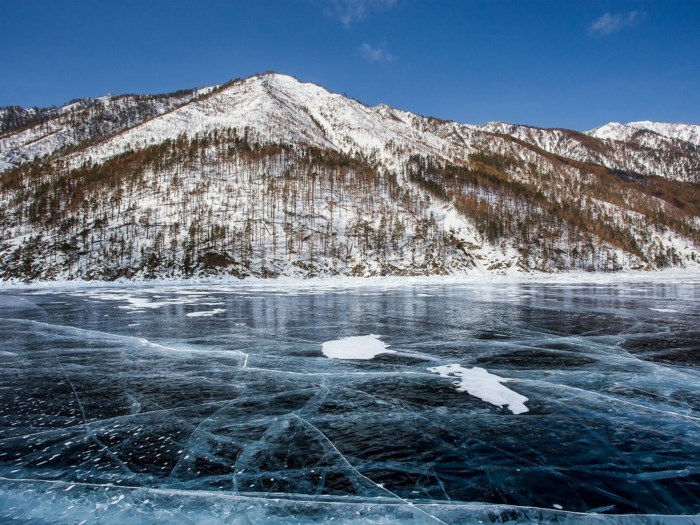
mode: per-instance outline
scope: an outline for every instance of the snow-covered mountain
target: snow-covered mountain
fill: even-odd
[[[382,105],[372,107],[288,76],[269,73],[208,88],[154,96],[121,96],[82,100],[51,110],[0,109],[0,199],[0,276],[6,279],[152,277],[227,273],[236,275],[417,274],[474,271],[556,271],[575,268],[593,269],[698,267],[700,154],[698,126],[654,123],[609,124],[586,133],[492,122],[481,127],[421,116]]]
[[[624,124],[613,122],[603,125],[586,133],[597,138],[621,141],[629,141],[635,134],[640,133],[650,132],[663,137],[687,142],[696,146],[700,146],[700,125],[685,124],[679,123],[665,123],[646,121],[640,121]]]
[[[94,99],[80,99],[59,108],[38,109],[34,108],[26,109],[16,107],[0,108],[0,171],[61,151],[66,152],[72,147],[85,144],[111,135],[165,113],[208,92],[214,88],[206,88],[202,90],[189,90],[163,95],[133,95],[107,96]]]

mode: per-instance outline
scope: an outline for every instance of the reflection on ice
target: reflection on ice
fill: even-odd
[[[559,523],[685,523],[700,511],[698,481],[700,446],[697,284],[636,283],[632,286],[539,284],[381,287],[352,290],[217,286],[143,287],[0,292],[0,522],[195,523],[348,521],[358,523],[446,523],[555,521]]]
[[[223,308],[216,308],[216,309],[200,311],[190,312],[186,314],[188,317],[209,317],[227,311]]]
[[[506,406],[514,414],[519,414],[529,411],[524,403],[529,399],[500,384],[511,380],[490,373],[483,368],[477,367],[467,369],[457,364],[450,364],[429,368],[427,370],[437,373],[442,377],[457,379],[457,390],[467,392],[471,395],[498,407]]]

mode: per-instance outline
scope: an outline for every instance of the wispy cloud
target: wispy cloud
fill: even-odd
[[[606,36],[626,28],[633,27],[642,21],[647,14],[643,11],[633,10],[626,13],[611,13],[607,12],[598,18],[590,25],[589,34],[601,37]]]
[[[337,19],[347,27],[356,22],[364,19],[371,14],[387,10],[395,6],[397,0],[325,0],[325,12],[330,16]]]
[[[396,57],[387,50],[385,44],[378,47],[374,47],[367,43],[363,43],[358,49],[360,53],[368,62],[377,63],[389,63],[395,61]]]

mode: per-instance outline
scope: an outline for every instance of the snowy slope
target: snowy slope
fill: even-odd
[[[600,164],[609,168],[646,175],[697,182],[700,178],[700,125],[637,122],[628,124],[610,123],[584,134],[570,130],[541,128],[497,122],[476,126],[423,117],[383,105],[369,107],[311,83],[301,83],[289,75],[265,74],[230,83],[222,89],[212,88],[150,99],[128,96],[79,101],[59,109],[56,116],[27,129],[12,130],[0,136],[0,171],[84,143],[70,158],[71,165],[76,166],[87,160],[101,162],[125,151],[137,149],[185,134],[189,136],[225,128],[246,129],[261,142],[281,142],[329,148],[346,153],[360,152],[396,169],[412,154],[431,155],[459,162],[476,150],[499,149],[503,134],[553,154],[580,161]],[[531,155],[523,150],[522,157]]]
[[[368,156],[377,155],[379,159],[395,167],[398,159],[405,159],[411,153],[446,155],[450,148],[449,142],[425,130],[417,129],[409,115],[380,106],[371,108],[310,83],[302,83],[289,76],[275,74],[252,77],[235,83],[227,88],[156,118],[76,154],[70,159],[74,166],[87,160],[101,162],[119,153],[177,137],[181,134],[191,136],[219,129],[234,128],[241,132],[247,128],[252,137],[265,142],[280,142],[329,148],[347,153],[361,152]],[[397,148],[406,148],[402,154]]]
[[[681,140],[700,147],[700,125],[676,123],[665,123],[646,121],[638,121],[625,124],[614,122],[603,125],[586,133],[597,138],[621,141],[627,141],[640,131],[650,131],[667,138]]]
[[[0,119],[9,121],[10,114],[15,116],[15,122],[29,121],[29,126],[20,126],[0,134],[0,172],[79,144],[92,141],[141,123],[148,119],[161,114],[210,91],[212,87],[201,90],[193,90],[166,95],[147,96],[139,95],[107,96],[94,99],[83,99],[58,108],[52,108],[42,112],[36,123],[32,119],[37,113],[34,109],[8,108],[0,108]]]
[[[310,83],[302,83],[287,75],[269,74],[246,79],[204,99],[193,102],[80,153],[72,158],[73,166],[88,160],[100,162],[122,152],[166,139],[172,139],[183,133],[190,135],[228,127],[241,130],[247,128],[262,141],[283,142],[329,147],[346,153],[359,152],[383,162],[387,167],[396,168],[412,154],[433,155],[453,161],[463,159],[476,150],[495,148],[490,145],[501,141],[494,133],[516,138],[551,153],[580,161],[600,164],[613,169],[680,180],[700,181],[700,156],[694,145],[675,143],[682,137],[693,137],[693,126],[657,124],[654,129],[666,130],[667,135],[657,135],[650,141],[642,138],[629,144],[630,137],[643,128],[630,127],[624,144],[595,140],[596,136],[568,130],[539,128],[496,122],[479,127],[423,117],[383,105],[369,107]],[[673,158],[668,158],[667,151],[673,151]]]
[[[609,168],[649,176],[656,176],[685,181],[700,182],[700,146],[679,137],[692,137],[693,129],[699,126],[656,123],[649,127],[635,126],[642,123],[634,123],[627,125],[611,123],[586,133],[562,129],[549,129],[498,122],[492,122],[480,128],[484,130],[516,138],[551,153],[579,161],[599,164]],[[666,134],[660,134],[651,127],[660,130],[665,130]]]

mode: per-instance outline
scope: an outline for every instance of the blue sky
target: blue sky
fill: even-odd
[[[271,69],[314,82],[372,105],[380,102],[422,114],[472,123],[500,120],[544,126],[588,129],[608,121],[651,120],[700,123],[700,1],[510,0],[292,0],[282,1],[168,0],[89,0],[0,0],[0,105],[18,104],[26,106],[61,104],[73,98],[125,92],[146,93],[209,85]]]

